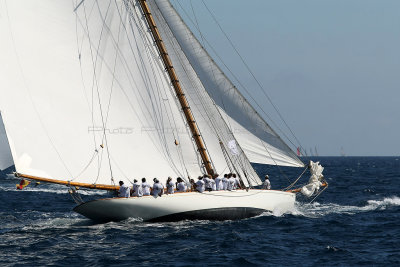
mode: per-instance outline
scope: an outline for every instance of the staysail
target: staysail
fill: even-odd
[[[0,114],[0,170],[4,170],[13,165],[14,165],[9,143],[5,128],[3,121],[1,111]]]
[[[0,44],[0,61],[9,63],[0,65],[2,76],[0,80],[1,95],[0,104],[9,135],[14,143],[14,158],[17,172],[34,176],[67,181],[114,185],[120,180],[130,181],[144,177],[151,181],[154,176],[162,180],[169,176],[195,177],[201,173],[201,163],[169,82],[140,9],[129,1],[71,1],[55,1],[51,0],[35,1],[21,0],[2,2],[8,16],[0,16],[0,33],[2,37]]]
[[[304,165],[296,155],[274,131],[248,102],[212,59],[196,38],[170,3],[168,0],[153,0],[154,4],[159,10],[173,35],[179,44],[179,47],[186,56],[197,75],[200,79],[205,89],[213,100],[219,107],[236,138],[247,155],[250,161],[260,163],[276,165],[302,167]]]

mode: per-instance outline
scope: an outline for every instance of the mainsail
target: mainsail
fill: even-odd
[[[128,182],[145,177],[150,180],[154,177],[164,180],[168,176],[195,177],[204,171],[203,164],[172,86],[138,1],[55,1],[51,0],[33,1],[26,0],[6,1],[2,0],[0,6],[5,15],[0,17],[0,60],[8,64],[0,64],[1,107],[8,134],[12,141],[14,162],[18,173],[51,179],[92,184],[115,185],[119,179]],[[303,166],[300,161],[246,101],[215,64],[210,64],[210,58],[190,32],[168,1],[148,1],[187,98],[216,172],[225,173],[230,171],[238,173],[246,185],[258,185],[262,182],[251,166],[250,161],[291,166]],[[217,79],[211,77],[207,67],[215,71]]]
[[[135,178],[146,177],[150,180],[155,177],[199,175],[201,165],[167,77],[139,8],[126,1],[72,1],[74,5],[69,1],[21,1],[2,1],[2,10],[6,10],[7,16],[1,16],[0,32],[2,39],[0,46],[0,60],[9,64],[1,64],[1,95],[0,104],[9,135],[14,143],[14,158],[17,172],[46,178],[102,184],[114,184],[113,179],[131,181]]]
[[[14,165],[9,143],[3,121],[1,111],[0,113],[0,170],[4,170],[13,165]]]
[[[275,165],[303,167],[303,164],[296,155],[274,131],[247,101],[209,55],[172,6],[168,0],[154,0],[148,2],[152,3],[153,11],[159,9],[159,25],[163,26],[165,37],[169,30],[179,45],[179,52],[184,54],[192,66],[205,89],[209,95],[220,109],[225,120],[251,162],[261,163]],[[162,25],[165,20],[166,26]]]

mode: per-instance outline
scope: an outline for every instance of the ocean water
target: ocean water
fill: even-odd
[[[170,223],[146,223],[136,220],[96,224],[72,211],[74,204],[65,187],[52,185],[30,186],[21,192],[14,187],[18,180],[2,177],[0,187],[0,266],[41,266],[45,265],[62,266],[152,266],[156,265],[171,266],[219,266],[223,265],[242,266],[292,265],[301,266],[354,266],[363,265],[386,266],[400,266],[400,157],[319,157],[325,169],[324,173],[330,187],[311,205],[307,199],[298,198],[295,209],[285,214],[277,212],[267,212],[257,217],[244,220],[219,222],[209,221],[186,221]],[[277,168],[256,164],[255,169],[261,174],[269,173],[273,189],[282,188],[298,176],[302,170],[291,168]],[[103,197],[97,192],[84,192],[83,198]]]

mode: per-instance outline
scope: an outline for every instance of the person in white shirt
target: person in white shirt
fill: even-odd
[[[204,177],[200,176],[199,175],[198,180],[196,183],[196,190],[201,193],[204,192],[205,188],[205,181],[204,183],[203,178]]]
[[[161,183],[160,183],[158,179],[155,179],[155,182],[152,189],[152,195],[155,197],[162,196],[164,188]]]
[[[242,189],[239,178],[235,176],[237,175],[236,174],[232,174],[232,176],[235,180],[235,184],[234,188],[235,190],[238,189]]]
[[[264,189],[269,190],[271,189],[271,184],[269,180],[269,176],[267,175],[265,175],[265,180],[263,186]]]
[[[211,187],[212,191],[216,191],[216,187],[215,176],[211,179]]]
[[[229,174],[228,177],[228,181],[227,190],[230,191],[235,190],[235,185],[236,181],[235,178],[233,178],[232,174]]]
[[[130,197],[130,190],[129,186],[125,185],[123,181],[119,181],[120,189],[119,187],[119,192],[118,196],[121,197],[128,197],[126,198]]]
[[[183,178],[178,177],[177,180],[176,187],[178,192],[186,192],[187,190],[187,186],[183,180],[181,179]]]
[[[210,177],[206,174],[203,176],[203,180],[205,184],[205,190],[210,191],[212,190],[212,186]]]
[[[143,195],[142,190],[141,184],[135,179],[134,178],[134,182],[132,186],[132,195],[137,197],[141,197]]]
[[[150,188],[151,188],[149,184],[146,182],[146,178],[142,178],[142,183],[141,185],[143,196],[147,196],[150,195]]]
[[[223,184],[222,190],[227,190],[228,186],[228,174],[225,174],[223,179],[222,180],[222,186]]]
[[[172,181],[172,178],[170,177],[168,177],[166,184],[167,190],[167,194],[174,194],[174,189],[175,185]]]
[[[220,175],[216,174],[215,175],[215,181],[216,187],[216,191],[223,190],[222,178],[218,176]]]

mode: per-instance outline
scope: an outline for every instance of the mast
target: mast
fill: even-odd
[[[139,0],[139,2],[154,40],[163,62],[169,76],[178,99],[185,116],[187,122],[189,126],[192,136],[195,141],[196,145],[201,157],[206,170],[209,175],[213,175],[214,173],[209,157],[202,138],[198,130],[198,128],[193,116],[189,105],[176,74],[169,56],[160,35],[147,3],[146,0]]]

